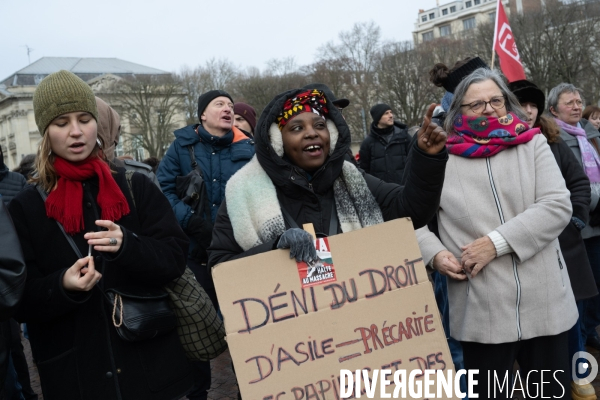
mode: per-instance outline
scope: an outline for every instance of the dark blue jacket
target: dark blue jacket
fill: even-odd
[[[192,169],[187,145],[193,145],[196,160],[203,173],[211,208],[212,220],[214,221],[220,205],[225,196],[225,186],[230,177],[247,163],[254,155],[254,141],[236,128],[221,137],[210,135],[200,124],[186,126],[174,132],[176,138],[167,151],[157,171],[157,176],[163,192],[170,202],[180,226],[185,230],[192,214],[190,207],[179,199],[176,194],[176,176],[186,176]]]
[[[0,165],[0,195],[2,195],[2,199],[6,205],[23,189],[26,184],[26,180],[21,174],[7,170],[9,169],[5,165],[3,169]]]

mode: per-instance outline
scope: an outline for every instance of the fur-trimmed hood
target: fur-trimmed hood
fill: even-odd
[[[281,134],[276,123],[276,118],[283,108],[285,101],[307,89],[293,89],[280,94],[273,99],[265,108],[258,121],[255,133],[255,143],[256,155],[260,164],[267,173],[275,185],[281,187],[285,192],[297,190],[297,185],[292,185],[290,181],[304,175],[304,171],[283,158],[283,148]],[[341,173],[345,155],[350,145],[351,140],[349,128],[341,114],[336,107],[331,104],[330,99],[326,97],[329,111],[327,125],[330,132],[330,140],[331,146],[330,155],[322,166],[313,176],[311,182],[313,190],[317,193],[322,193],[331,188],[335,180]]]

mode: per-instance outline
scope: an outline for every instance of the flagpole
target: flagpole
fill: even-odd
[[[501,0],[498,0],[497,3],[496,13],[495,20],[494,35],[492,49],[491,69],[493,70],[494,69],[495,51],[495,47],[497,39],[498,24],[499,12],[499,8]]]

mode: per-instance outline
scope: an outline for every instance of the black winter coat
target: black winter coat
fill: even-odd
[[[4,203],[7,204],[24,188],[26,184],[26,180],[21,174],[14,172],[8,170],[8,167],[4,166],[4,168],[0,168],[0,194]]]
[[[566,264],[573,292],[577,301],[592,297],[598,293],[583,239],[580,232],[573,223],[569,223],[559,237],[559,242]],[[557,143],[550,143],[551,150],[559,166],[567,187],[571,193],[570,197],[573,209],[573,216],[587,223],[589,218],[590,194],[590,183],[582,167],[569,147],[560,137]]]
[[[345,156],[350,145],[350,133],[348,127],[340,113],[334,108],[330,109],[330,117],[340,132],[334,151],[309,182],[304,172],[290,162],[276,154],[271,145],[269,135],[269,128],[283,107],[284,101],[298,92],[298,90],[284,93],[272,100],[259,119],[255,133],[256,149],[256,156],[262,167],[274,183],[280,205],[286,209],[297,224],[313,223],[316,234],[328,233],[333,203],[333,183],[340,175]],[[416,229],[424,225],[434,216],[439,204],[448,154],[446,150],[435,156],[429,156],[418,148],[415,143],[411,156],[414,167],[407,174],[407,185],[403,186],[385,182],[368,174],[363,174],[368,186],[380,207],[385,221],[403,217],[411,217]],[[245,252],[235,240],[232,226],[228,215],[226,200],[220,208],[215,222],[212,241],[209,251],[209,267],[225,261],[270,251],[275,247],[276,241],[262,244]],[[338,233],[342,232],[338,223]]]
[[[389,183],[393,183],[402,184],[402,178],[406,163],[410,147],[411,138],[405,125],[398,122],[394,122],[393,131],[392,136],[389,141],[374,130],[374,124],[371,125],[371,131],[368,137],[364,139],[359,150],[360,158],[360,167],[369,174]]]
[[[0,399],[4,399],[3,395],[5,379],[7,375],[8,357],[10,350],[11,329],[8,319],[16,310],[18,304],[24,289],[26,276],[26,268],[24,258],[19,244],[19,240],[14,226],[12,220],[4,203],[0,201],[0,378]]]
[[[34,186],[27,186],[8,206],[21,242],[27,266],[27,282],[21,305],[16,316],[19,321],[27,322],[33,354],[39,371],[44,398],[61,400],[150,399],[158,400],[180,398],[192,387],[190,367],[175,331],[160,337],[136,343],[125,342],[119,338],[113,325],[104,292],[107,288],[161,287],[182,274],[185,268],[188,240],[178,224],[167,200],[156,186],[146,177],[137,173],[132,174],[132,182],[135,204],[132,200],[123,169],[119,168],[114,178],[127,199],[131,212],[115,222],[120,225],[124,235],[121,250],[116,254],[93,251],[96,267],[103,275],[98,284],[89,292],[68,292],[63,288],[62,279],[65,271],[79,259],[54,220],[47,218],[43,200]],[[84,182],[83,210],[85,229],[72,237],[83,255],[88,254],[88,245],[82,234],[97,228],[94,222],[101,215],[95,200],[99,189],[97,177]]]

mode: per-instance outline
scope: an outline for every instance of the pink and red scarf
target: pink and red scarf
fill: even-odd
[[[527,123],[519,119],[513,112],[499,118],[482,116],[474,117],[469,117],[464,115],[460,115],[456,117],[453,124],[454,132],[447,140],[446,147],[450,153],[458,156],[474,158],[490,157],[510,147],[529,142],[535,135],[542,132],[537,128],[529,129]]]
[[[83,206],[83,192],[82,181],[97,175],[99,180],[99,190],[97,198],[97,203],[101,210],[101,219],[114,221],[118,220],[123,216],[129,214],[130,210],[126,199],[121,190],[115,181],[107,164],[96,157],[91,157],[83,161],[75,163],[70,162],[60,157],[56,157],[54,164],[55,171],[59,177],[56,189],[49,194],[45,203],[47,216],[60,222],[67,233],[72,235],[84,230]]]

